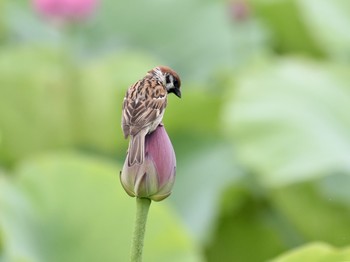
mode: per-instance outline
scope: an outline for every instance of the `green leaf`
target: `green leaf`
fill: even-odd
[[[350,258],[350,247],[344,248],[336,248],[328,244],[320,242],[314,242],[303,246],[291,251],[289,251],[273,260],[270,262],[299,262],[303,261],[312,262],[333,262],[348,261]]]
[[[210,261],[265,261],[289,249],[314,241],[323,241],[338,246],[350,245],[347,234],[350,230],[350,207],[348,203],[341,202],[325,190],[324,184],[329,183],[332,176],[306,183],[300,183],[278,188],[268,189],[260,186],[246,176],[223,194],[220,215],[216,222],[211,240],[206,248],[207,256]],[[310,261],[306,259],[298,261]]]
[[[72,88],[71,81],[71,77],[74,72],[67,56],[60,52],[54,49],[35,47],[17,47],[15,48],[5,48],[0,50],[0,137],[1,135],[0,157],[1,161],[7,164],[12,163],[20,158],[29,154],[43,150],[66,146],[72,144],[74,137],[71,127],[73,115],[70,109],[70,93]]]
[[[275,210],[280,213],[292,226],[294,230],[299,236],[299,238],[307,242],[312,241],[322,241],[339,246],[348,245],[349,241],[347,233],[350,229],[350,209],[349,202],[345,203],[339,201],[335,198],[336,194],[330,194],[324,190],[324,182],[330,183],[332,175],[327,178],[306,183],[299,183],[273,190],[271,196],[271,202]]]
[[[349,61],[350,43],[350,32],[348,29],[350,26],[350,5],[349,1],[345,0],[322,1],[314,0],[302,1],[304,0],[298,0],[297,4],[310,34],[322,49],[326,53],[333,58],[342,61]]]
[[[239,159],[243,162],[245,166],[258,175],[262,183],[275,186],[307,179],[337,170],[349,171],[350,139],[350,122],[347,112],[350,112],[350,94],[349,77],[341,71],[326,65],[312,63],[305,60],[289,59],[284,59],[249,70],[237,79],[237,85],[225,108],[223,117],[227,133],[234,141]]]
[[[323,51],[320,47],[319,43],[313,36],[303,19],[302,10],[299,9],[298,2],[311,2],[309,1],[285,0],[272,1],[260,0],[255,0],[251,2],[258,17],[266,28],[269,33],[272,47],[279,53],[296,53],[309,54],[318,57],[325,55]]]
[[[249,262],[260,261],[264,261],[287,249],[287,246],[279,229],[281,225],[279,218],[271,207],[267,199],[253,192],[240,183],[237,183],[226,191],[222,199],[221,211],[211,238],[206,247],[206,255],[209,261],[244,261]]]
[[[36,240],[36,221],[38,218],[35,213],[33,205],[19,189],[19,188],[13,185],[12,181],[7,178],[5,174],[0,171],[0,261],[13,262],[18,262],[22,261],[35,262],[39,261],[39,252]]]
[[[72,153],[63,153],[34,158],[22,164],[16,172],[17,178],[14,186],[34,208],[29,210],[35,213],[33,224],[27,222],[27,213],[22,211],[22,207],[11,203],[7,203],[11,212],[6,212],[9,218],[9,224],[1,224],[5,231],[9,228],[24,228],[28,230],[17,230],[26,249],[38,251],[39,258],[33,261],[50,261],[54,262],[69,261],[77,262],[82,261],[124,261],[128,260],[135,213],[135,199],[128,197],[121,187],[119,180],[119,170],[118,166],[100,159],[80,155]],[[147,227],[145,243],[145,261],[200,261],[196,246],[175,214],[169,207],[165,201],[161,203],[152,203]],[[14,246],[21,245],[20,241],[15,241]],[[2,204],[0,214],[4,213]],[[15,215],[21,213],[20,218]],[[31,234],[26,233],[30,230]],[[14,197],[10,196],[10,200]]]

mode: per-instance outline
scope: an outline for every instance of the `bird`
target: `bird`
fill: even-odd
[[[140,165],[144,162],[145,154],[145,139],[146,135],[151,133],[161,124],[167,104],[167,98],[168,94],[173,93],[178,97],[181,98],[181,90],[180,92],[181,81],[179,76],[172,68],[165,66],[158,66],[147,72],[146,76],[139,80],[129,87],[123,100],[122,113],[122,122],[121,124],[124,136],[126,138],[130,137],[127,157],[129,166]]]

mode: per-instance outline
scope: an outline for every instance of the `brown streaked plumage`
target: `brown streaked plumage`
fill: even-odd
[[[176,72],[170,68],[165,66],[158,66],[149,71],[145,77],[129,87],[124,98],[122,114],[122,128],[125,138],[130,137],[128,152],[128,165],[131,166],[135,164],[142,164],[144,159],[144,150],[145,136],[155,130],[162,120],[167,103],[167,97],[168,93],[173,93],[179,97],[181,97],[180,86],[181,84],[180,79]]]

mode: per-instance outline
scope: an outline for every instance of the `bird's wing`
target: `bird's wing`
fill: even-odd
[[[140,132],[140,130],[150,126],[156,121],[161,121],[162,114],[167,104],[167,92],[165,88],[160,84],[153,86],[151,81],[139,81],[133,86],[129,89],[123,103],[123,112],[122,123],[123,131],[125,136],[131,135],[133,136]]]

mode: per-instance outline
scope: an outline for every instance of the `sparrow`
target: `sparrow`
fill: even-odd
[[[122,121],[121,125],[125,139],[130,135],[130,140],[128,150],[128,165],[132,166],[136,164],[142,164],[144,160],[145,135],[152,133],[161,123],[167,104],[167,95],[173,93],[181,99],[181,93],[180,88],[181,82],[177,73],[169,67],[163,66],[158,66],[149,71],[144,78],[131,85],[127,91],[123,102],[122,111]]]

